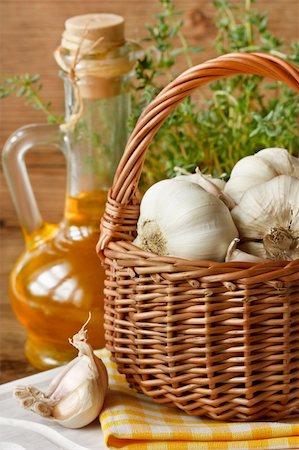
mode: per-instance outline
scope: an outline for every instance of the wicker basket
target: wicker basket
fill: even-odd
[[[218,263],[210,261],[192,261],[170,257],[160,257],[139,249],[131,243],[136,234],[136,226],[139,214],[139,199],[137,188],[143,165],[146,149],[164,120],[175,107],[196,88],[223,77],[239,74],[257,74],[278,80],[299,91],[299,69],[276,57],[261,53],[233,53],[216,58],[187,70],[167,86],[143,112],[129,140],[115,177],[113,186],[109,193],[105,212],[101,224],[101,234],[97,249],[100,256],[105,258],[106,271],[105,292],[105,329],[107,346],[117,364],[119,372],[125,374],[130,385],[159,403],[177,407],[189,414],[209,417],[214,419],[246,421],[280,419],[299,416],[299,262],[271,261],[260,263]]]

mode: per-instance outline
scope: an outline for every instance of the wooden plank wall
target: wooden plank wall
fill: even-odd
[[[59,42],[65,20],[72,15],[94,12],[111,12],[123,15],[126,20],[126,33],[128,38],[142,38],[145,34],[145,23],[151,22],[153,14],[160,9],[158,0],[108,0],[97,1],[87,0],[1,0],[2,32],[1,72],[9,74],[39,73],[44,85],[43,96],[52,102],[54,111],[63,112],[63,85],[57,74],[57,67],[52,54]],[[63,205],[65,176],[63,157],[56,152],[46,152],[31,152],[28,158],[28,163],[32,180],[43,213],[48,221],[56,221],[60,218]],[[194,63],[202,61],[213,55],[214,51],[212,46],[216,31],[213,21],[214,9],[210,0],[177,0],[176,3],[179,10],[183,11],[186,24],[185,31],[192,44],[199,45],[207,49],[194,57]],[[298,38],[299,18],[299,0],[256,0],[257,9],[269,11],[270,30],[283,38],[288,42]],[[1,126],[0,131],[0,144],[1,148],[9,135],[18,128],[26,124],[45,121],[43,114],[24,105],[23,99],[10,98],[0,101]],[[17,218],[4,179],[1,175],[1,209],[0,222],[3,227],[17,227]],[[55,175],[55,184],[48,182]]]

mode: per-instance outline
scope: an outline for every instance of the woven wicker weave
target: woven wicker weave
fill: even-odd
[[[129,383],[157,402],[177,407],[192,415],[202,415],[221,420],[238,420],[279,419],[299,416],[299,262],[267,261],[260,263],[219,263],[208,261],[192,261],[168,257],[160,257],[140,250],[130,242],[135,236],[139,210],[138,183],[144,161],[146,149],[164,120],[175,107],[196,88],[220,78],[237,74],[256,74],[282,81],[299,92],[299,69],[276,57],[260,53],[245,54],[236,53],[219,57],[187,70],[165,88],[142,114],[129,140],[109,194],[102,222],[98,251],[105,260],[106,267],[105,298],[105,324],[107,348],[111,351],[120,372],[125,374]]]

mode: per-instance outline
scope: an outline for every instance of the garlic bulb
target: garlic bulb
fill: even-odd
[[[92,348],[86,341],[86,332],[85,327],[89,320],[69,342],[80,351],[78,356],[63,368],[61,372],[53,379],[45,393],[34,387],[30,386],[18,386],[13,390],[14,397],[20,400],[23,407],[32,411],[46,418],[53,419],[60,424],[69,428],[80,428],[90,423],[98,416],[103,405],[105,395],[108,388],[108,378],[106,369],[104,364],[93,352]]]
[[[279,175],[287,175],[294,176],[299,178],[299,159],[290,155],[286,149],[278,148],[269,148],[258,151],[255,155],[245,157],[238,161],[232,170],[231,175],[224,189],[225,194],[229,195],[237,203],[239,202],[244,192],[251,187],[269,180]]]
[[[235,206],[234,200],[228,195],[223,192],[226,182],[223,180],[218,178],[214,178],[210,175],[203,175],[199,168],[196,168],[196,172],[193,174],[178,175],[173,179],[178,180],[186,180],[194,183],[199,185],[205,190],[211,194],[214,195],[225,203],[228,208],[231,209]]]
[[[253,187],[247,190],[242,197],[239,204],[232,211],[232,216],[239,231],[241,239],[246,240],[246,251],[259,257],[277,260],[294,260],[299,258],[299,179],[291,176],[283,175],[275,177],[271,180]]]
[[[222,201],[208,193],[197,184],[182,180],[169,179],[161,181],[150,187],[143,197],[140,207],[140,215],[137,226],[138,235],[134,243],[143,249],[159,255],[166,255],[194,259],[209,259],[219,261],[224,260],[228,246],[232,239],[238,236],[238,232],[228,209]]]
[[[237,248],[237,245],[240,241],[240,239],[235,238],[231,243],[228,249],[225,260],[227,262],[235,261],[246,262],[259,262],[263,261],[263,259],[247,252],[241,250]]]

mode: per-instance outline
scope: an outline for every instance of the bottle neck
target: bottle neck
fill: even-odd
[[[127,138],[127,123],[130,110],[130,98],[126,85],[126,78],[119,78],[113,82],[118,88],[113,91],[99,97],[81,98],[81,113],[73,127],[65,130],[64,146],[67,162],[67,197],[65,211],[65,216],[68,220],[88,223],[98,221],[102,214],[108,189],[111,187],[115,171],[126,144]],[[65,77],[65,90],[66,124],[71,117],[76,106],[76,100],[73,87],[69,79]],[[100,88],[104,90],[104,82]],[[101,83],[100,79],[96,82]]]

